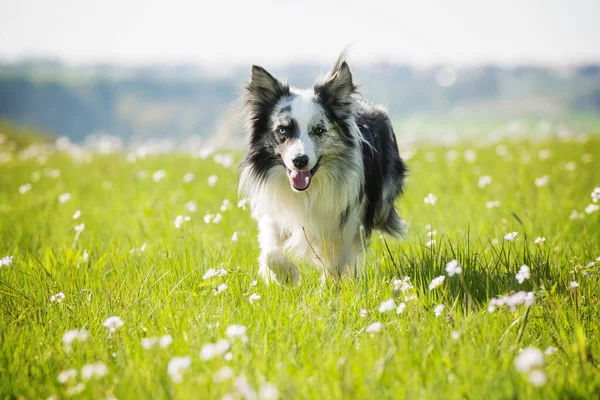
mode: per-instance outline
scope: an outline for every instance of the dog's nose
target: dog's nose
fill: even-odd
[[[292,161],[295,167],[298,168],[305,168],[309,161],[309,157],[306,155],[297,155]]]

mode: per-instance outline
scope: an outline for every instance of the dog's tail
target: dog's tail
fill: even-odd
[[[386,233],[396,238],[399,238],[405,235],[406,231],[406,223],[398,215],[395,209],[391,207],[387,220],[383,223],[380,229]]]

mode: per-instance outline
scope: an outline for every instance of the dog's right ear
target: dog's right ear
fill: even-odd
[[[275,102],[285,93],[287,86],[285,85],[274,77],[262,67],[254,65],[252,68],[251,80],[246,87],[247,93],[250,97],[249,100],[263,103],[266,102]]]

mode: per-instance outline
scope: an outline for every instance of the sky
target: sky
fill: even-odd
[[[109,63],[123,65],[172,64],[188,63],[215,66],[254,64],[282,66],[298,62],[332,62],[344,46],[352,45],[350,60],[362,63],[386,61],[426,66],[439,64],[462,65],[496,64],[506,66],[522,64],[567,65],[600,61],[600,0],[544,0],[498,1],[444,0],[383,1],[379,0],[283,1],[248,0],[237,1],[125,0],[0,0],[0,59],[11,60],[27,57],[55,58],[71,64]]]

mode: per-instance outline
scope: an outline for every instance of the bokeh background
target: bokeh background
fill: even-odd
[[[600,3],[594,0],[568,1],[378,1],[252,1],[62,0],[55,2],[35,0],[0,0],[0,119],[31,127],[55,137],[65,136],[75,143],[108,150],[154,142],[154,149],[173,150],[203,145],[237,147],[243,143],[243,128],[235,105],[252,64],[258,64],[297,86],[307,86],[328,69],[342,49],[350,45],[349,62],[366,98],[387,106],[400,139],[410,141],[472,139],[479,140],[509,136],[545,136],[598,131],[600,111]]]

